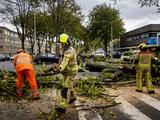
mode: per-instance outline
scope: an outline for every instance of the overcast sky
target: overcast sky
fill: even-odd
[[[112,4],[114,3],[110,1],[112,0],[76,0],[77,4],[80,5],[82,12],[86,17],[91,9],[97,5],[105,2],[105,3],[109,4],[113,7],[116,7],[120,12],[120,16],[122,17],[125,24],[125,26],[124,26],[127,31],[129,31],[145,25],[150,24],[160,24],[160,13],[157,13],[157,8],[151,7],[143,7],[142,9],[138,3],[138,0],[118,0],[121,2],[119,2],[115,5]],[[5,26],[11,28],[9,29],[15,30],[15,27],[9,24],[3,24],[5,23],[1,24],[0,24],[1,26]]]
[[[142,9],[138,3],[138,0],[121,0],[115,5],[112,4],[114,3],[109,0],[76,0],[78,4],[81,7],[83,14],[87,16],[87,15],[92,8],[98,4],[104,3],[111,4],[111,6],[117,8],[120,12],[120,16],[122,17],[125,24],[125,26],[124,26],[127,31],[129,31],[145,25],[150,24],[160,24],[160,13],[157,13],[157,8],[153,7],[143,7]]]

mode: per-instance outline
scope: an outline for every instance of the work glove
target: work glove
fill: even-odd
[[[59,64],[54,63],[51,67],[53,72],[59,73],[60,71],[60,69]]]

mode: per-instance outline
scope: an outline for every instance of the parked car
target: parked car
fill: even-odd
[[[139,51],[126,51],[121,55],[120,59],[123,61],[133,61],[134,60],[136,56]]]
[[[122,54],[121,52],[117,52],[113,51],[115,52],[110,53],[112,52],[106,52],[106,56],[107,58],[110,54],[114,57],[112,58],[120,58]]]
[[[112,53],[113,57],[114,58],[120,58],[122,54],[121,52],[114,52]]]
[[[10,61],[10,57],[11,59],[10,55],[6,54],[5,57],[5,61]]]
[[[47,63],[47,62],[54,63],[58,63],[58,62],[60,58],[60,56],[56,54],[48,53],[40,53],[42,54],[37,54],[34,59],[33,61],[37,63],[38,64],[40,64],[44,62]]]
[[[105,51],[103,50],[99,50],[97,51],[93,54],[93,56],[94,60],[99,61],[104,61],[106,58]]]
[[[103,51],[96,51],[94,55],[94,57],[105,57],[105,52]]]
[[[5,54],[0,54],[0,61],[5,61]]]
[[[10,61],[13,61],[15,56],[17,55],[14,55],[10,57]]]

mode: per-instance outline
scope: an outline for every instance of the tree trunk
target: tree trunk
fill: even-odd
[[[22,37],[21,43],[21,47],[24,51],[25,49],[24,42],[24,38]]]
[[[48,53],[48,41],[47,40],[49,36],[46,36],[46,42],[45,49],[45,53]]]
[[[38,36],[37,40],[38,38],[37,46],[38,44],[38,53],[41,53],[41,49],[40,40]]]

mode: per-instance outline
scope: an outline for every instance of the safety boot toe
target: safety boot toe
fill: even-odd
[[[154,94],[155,92],[153,89],[152,91],[148,91],[149,94]]]
[[[72,104],[75,100],[76,102],[76,98],[72,98],[69,100],[69,104]]]
[[[66,109],[59,106],[57,106],[56,109],[57,112],[60,113],[65,113],[66,111]]]
[[[142,90],[140,90],[136,89],[137,92],[142,92]]]

